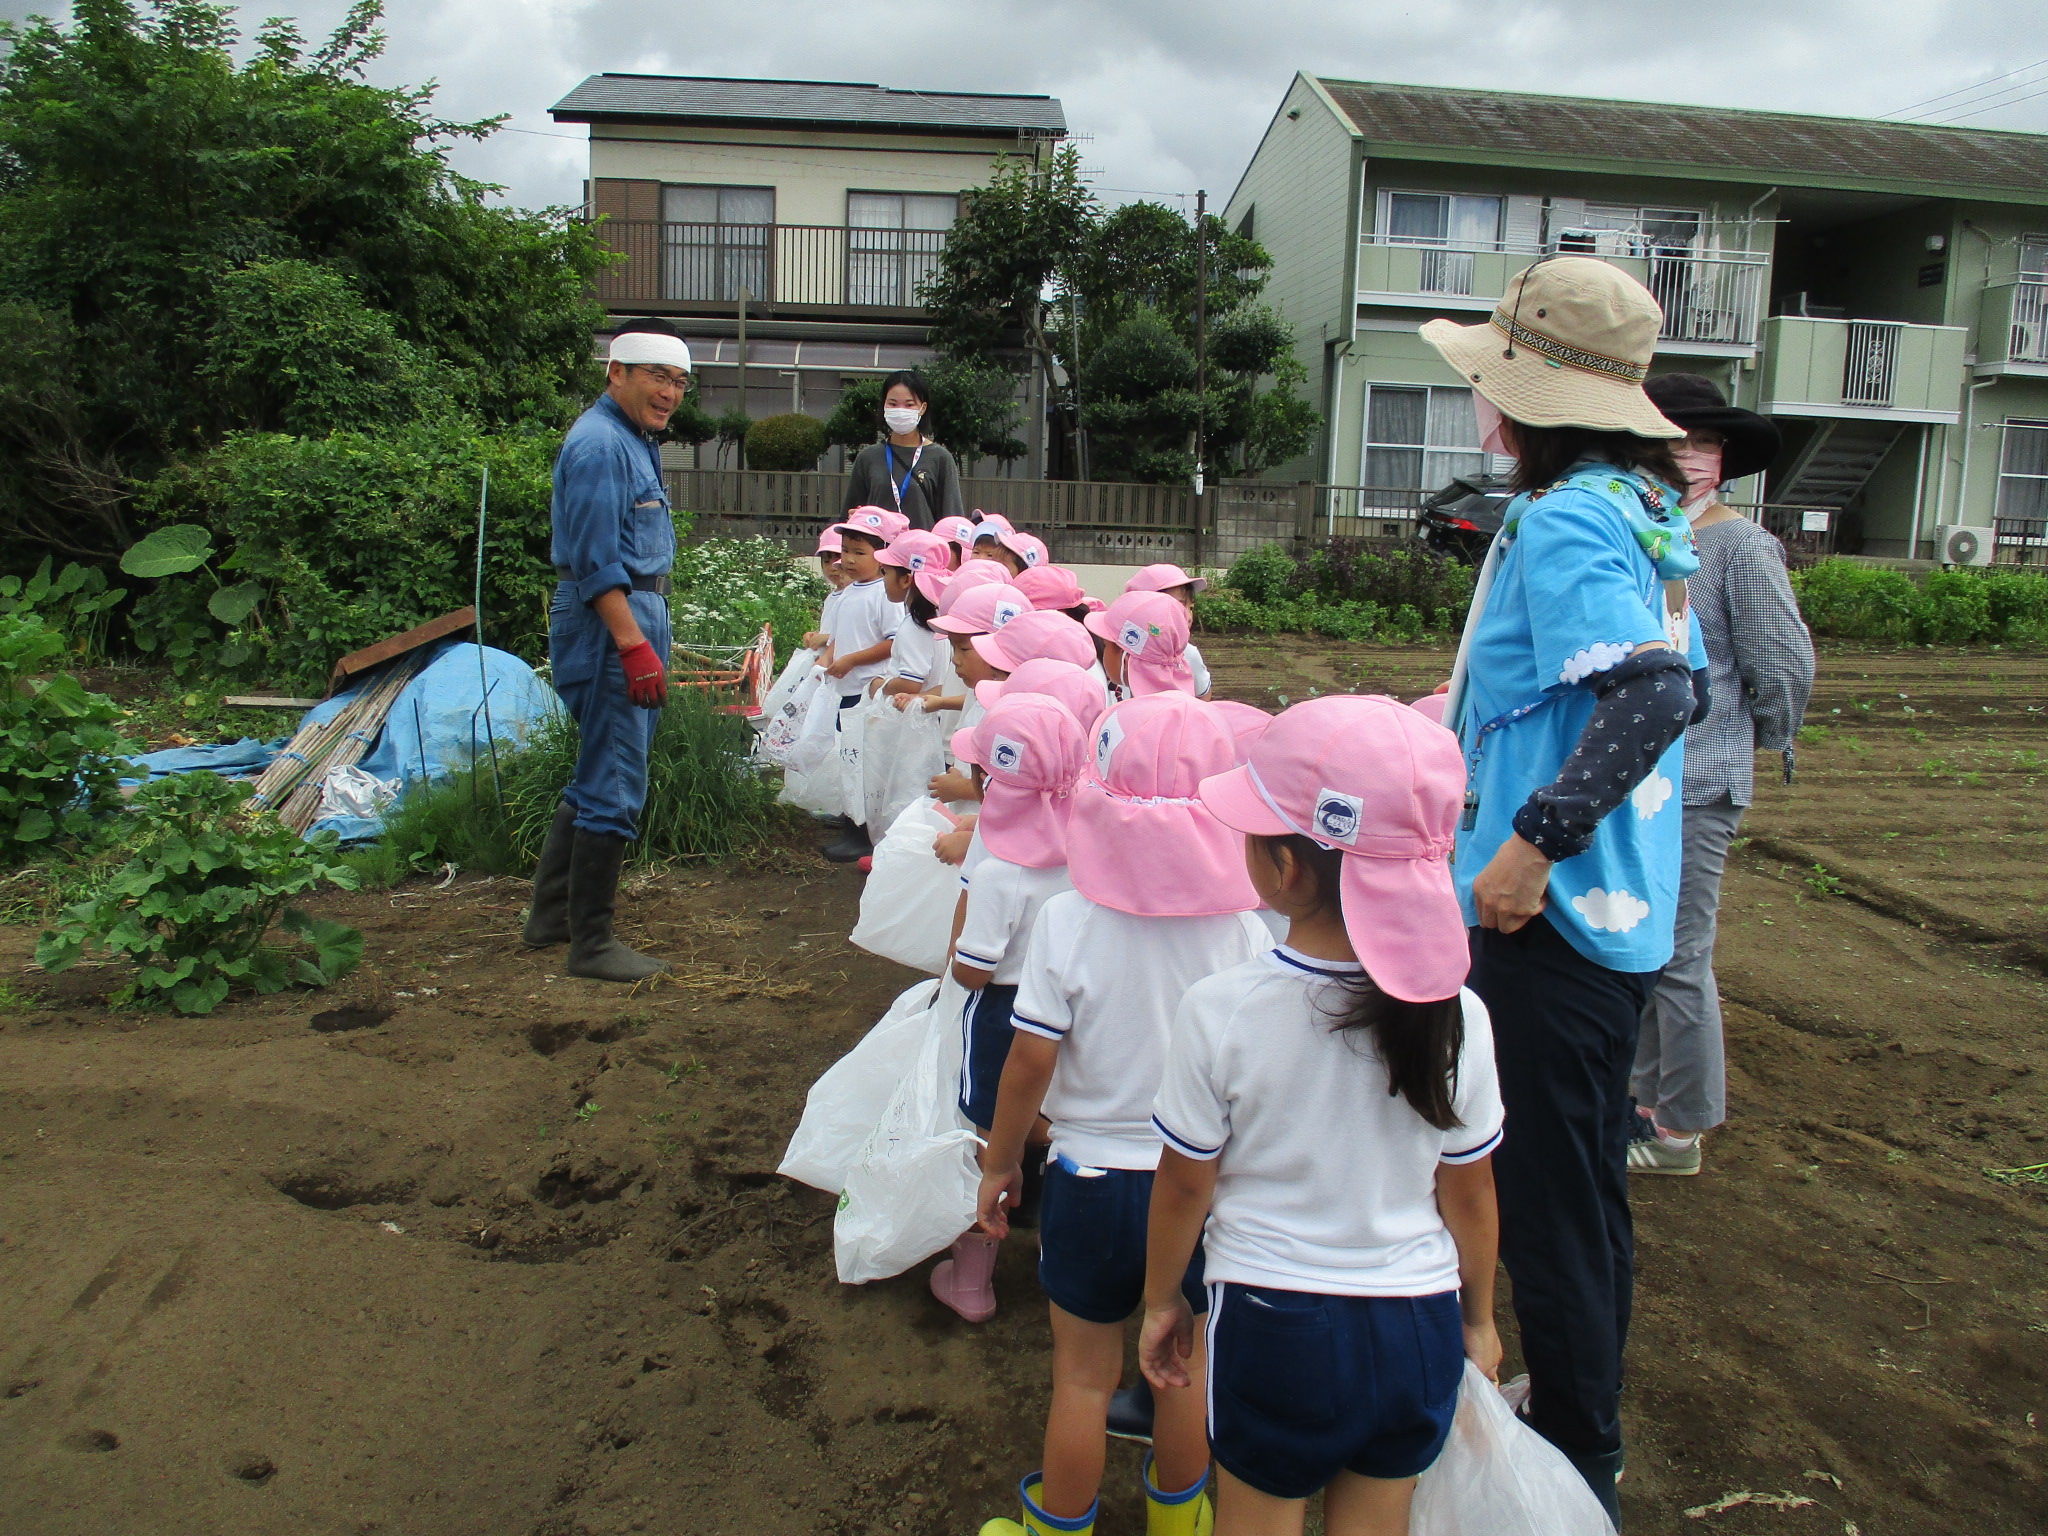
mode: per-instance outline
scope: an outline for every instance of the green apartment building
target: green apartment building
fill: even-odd
[[[1427,492],[1485,467],[1469,392],[1415,332],[1430,317],[1483,321],[1511,276],[1547,251],[1594,255],[1624,266],[1656,293],[1666,317],[1654,371],[1701,372],[1784,429],[1785,449],[1770,471],[1729,490],[1780,532],[1822,528],[1841,551],[1977,563],[2043,556],[2048,503],[2048,136],[1776,113],[1352,82],[1297,75],[1227,206],[1225,220],[1260,240],[1276,261],[1266,295],[1293,325],[1327,424],[1316,450],[1271,477],[1361,490],[1331,496],[1340,529],[1397,532]]]

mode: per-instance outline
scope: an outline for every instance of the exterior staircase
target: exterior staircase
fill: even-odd
[[[1844,418],[1823,418],[1786,475],[1772,480],[1769,493],[1772,503],[1820,508],[1844,509],[1863,488],[1882,460],[1907,429],[1903,422]]]

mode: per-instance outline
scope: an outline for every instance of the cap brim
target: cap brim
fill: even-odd
[[[1366,972],[1380,990],[1399,1000],[1420,1003],[1455,997],[1470,970],[1469,940],[1447,862],[1441,859],[1398,859],[1348,853],[1341,861],[1341,892],[1347,935]]]
[[[1019,663],[1012,659],[1001,647],[1000,637],[995,632],[981,632],[973,635],[970,642],[978,655],[992,666],[1006,673],[1013,672]]]
[[[1091,612],[1082,621],[1083,625],[1093,634],[1110,643],[1116,643],[1115,627],[1110,624],[1106,616],[1107,610],[1106,604],[1101,612]]]
[[[990,680],[975,684],[973,688],[974,696],[985,710],[993,707],[1004,694],[1005,684],[1004,680]]]
[[[957,762],[975,764],[972,742],[973,728],[969,727],[954,731],[949,741],[950,751]]]
[[[972,636],[987,633],[986,628],[950,615],[943,615],[932,619],[929,626],[932,630],[952,635]]]
[[[1733,406],[1673,410],[1666,413],[1669,420],[1688,432],[1696,430],[1711,431],[1723,436],[1723,473],[1727,480],[1741,479],[1769,468],[1782,448],[1782,432],[1767,417]]]
[[[1409,707],[1434,723],[1442,725],[1449,700],[1449,692],[1440,692],[1427,695],[1409,702]]]
[[[1670,439],[1686,435],[1659,412],[1641,385],[1568,365],[1556,365],[1528,346],[1510,348],[1504,333],[1489,322],[1468,326],[1440,318],[1424,323],[1418,331],[1461,377],[1513,421],[1537,427],[1577,427],[1590,430],[1624,432],[1647,438]]]
[[[1275,837],[1289,835],[1293,832],[1267,804],[1252,781],[1248,765],[1203,779],[1198,786],[1197,794],[1204,807],[1221,822],[1236,831],[1251,835]]]

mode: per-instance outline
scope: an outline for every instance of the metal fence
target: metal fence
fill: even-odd
[[[1836,553],[1842,512],[1837,508],[1790,504],[1728,503],[1733,508],[1777,537],[1785,549],[1788,562],[1795,567],[1810,564]]]
[[[1994,521],[1993,564],[2048,568],[2048,520],[2033,518],[2017,518],[1997,517]]]
[[[937,268],[949,231],[762,224],[685,223],[607,218],[597,226],[601,239],[627,259],[598,277],[598,297],[609,305],[643,301],[736,302],[743,288],[758,303],[899,308],[916,308],[918,287]]]

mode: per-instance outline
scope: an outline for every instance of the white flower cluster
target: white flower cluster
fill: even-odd
[[[828,590],[821,577],[803,565],[777,540],[759,538],[713,538],[679,547],[673,571],[672,621],[678,640],[708,644],[745,644],[764,622],[772,624],[783,646],[812,624]]]

